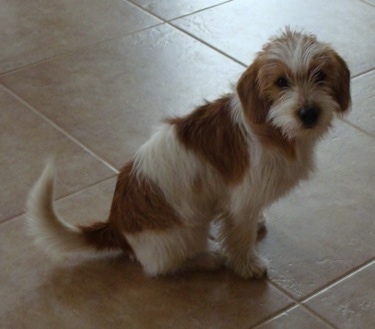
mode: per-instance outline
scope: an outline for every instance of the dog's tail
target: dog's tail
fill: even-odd
[[[118,249],[120,248],[125,250],[130,248],[124,238],[112,228],[109,222],[100,222],[87,227],[75,226],[68,223],[58,216],[53,205],[54,176],[54,166],[53,161],[49,161],[42,174],[34,186],[29,194],[26,205],[26,213],[28,229],[29,233],[33,236],[36,242],[51,255],[56,256],[72,252],[92,250]]]

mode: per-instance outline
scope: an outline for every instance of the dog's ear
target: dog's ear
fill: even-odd
[[[334,83],[333,90],[334,96],[340,107],[340,113],[343,113],[350,109],[351,102],[350,87],[350,72],[346,63],[343,58],[336,53],[335,52],[333,56],[335,63],[334,68],[336,72],[335,73],[336,78]]]
[[[252,123],[256,124],[260,124],[265,123],[267,115],[267,110],[266,101],[262,98],[262,94],[260,85],[259,81],[260,77],[259,74],[260,64],[258,61],[254,61],[241,76],[237,84],[237,92],[242,106],[246,116],[250,121]]]

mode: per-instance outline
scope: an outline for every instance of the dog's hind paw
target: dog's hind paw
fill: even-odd
[[[187,261],[185,265],[185,270],[205,270],[210,271],[219,269],[224,266],[226,261],[226,257],[220,253],[218,252],[210,251],[206,251],[197,255],[193,258]]]

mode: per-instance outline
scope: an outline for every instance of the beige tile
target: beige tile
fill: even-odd
[[[112,196],[116,185],[117,177],[114,177],[87,189],[58,201],[55,204],[56,210],[65,220],[77,225],[89,225],[97,221],[106,221],[108,216],[112,200]]]
[[[373,41],[373,35],[367,31],[375,30],[375,11],[367,5],[358,1],[344,0],[339,2],[335,1],[328,2],[323,0],[311,1],[285,0],[281,4],[279,0],[263,1],[256,1],[238,0],[173,21],[173,23],[224,52],[246,64],[250,62],[255,54],[270,36],[286,25],[302,27],[306,30],[317,35],[321,40],[332,43],[342,56],[347,59],[353,75],[374,68],[375,43]]]
[[[212,99],[229,90],[229,83],[235,80],[244,68],[208,48],[182,33],[168,26],[162,26],[139,33],[133,34],[119,40],[115,40],[73,55],[61,58],[0,78],[3,83],[95,152],[119,168],[148,137],[153,126],[168,115],[175,115],[190,111],[202,102],[204,98]]]
[[[352,96],[353,98],[352,111],[347,119],[349,121],[369,133],[375,136],[375,70],[368,73],[352,80]]]
[[[12,1],[0,0],[0,28],[3,32],[0,36],[0,46],[2,50],[0,56],[0,73],[4,72],[53,56],[73,50],[79,47],[85,46],[116,37],[159,23],[158,20],[125,1],[119,0],[102,1],[98,0],[38,0],[30,1],[16,0]]]
[[[226,2],[226,0],[181,0],[177,1],[161,0],[131,0],[132,2],[137,4],[143,7],[148,11],[153,13],[167,20],[192,13],[210,7]]]
[[[139,264],[132,264],[121,256],[97,256],[93,257],[77,256],[68,257],[63,261],[51,261],[44,256],[43,252],[36,248],[25,234],[23,227],[24,217],[19,217],[0,225],[0,262],[2,266],[0,273],[0,323],[2,328],[135,328],[247,328],[273,315],[292,304],[291,300],[265,281],[243,280],[224,270],[210,273],[199,272],[172,277],[154,279],[145,277]],[[106,214],[112,194],[114,180],[109,180],[73,196],[59,201],[56,207],[67,221],[84,223],[96,216],[102,219]]]
[[[306,303],[310,308],[327,318],[332,323],[341,329],[364,328],[373,328],[375,325],[375,320],[374,316],[375,310],[375,263],[372,264],[351,276],[343,280],[309,300]]]
[[[301,307],[298,306],[287,311],[282,313],[277,317],[258,327],[255,329],[292,329],[296,328],[311,329],[327,329],[331,327],[315,316]]]
[[[71,193],[93,184],[114,175],[110,169],[54,128],[43,119],[13,97],[0,85],[0,179],[1,183],[0,196],[0,221],[18,215],[23,211],[25,199],[27,192],[40,174],[47,159],[54,153],[57,158],[58,176],[57,197]]]
[[[313,179],[302,184],[302,186],[270,208],[269,213],[268,233],[260,243],[260,248],[271,261],[270,278],[278,285],[287,290],[297,298],[303,298],[323,287],[340,276],[370,260],[375,254],[375,234],[374,230],[375,196],[375,146],[374,139],[342,122],[338,122],[333,133],[328,136],[317,150],[318,158],[318,171]]]

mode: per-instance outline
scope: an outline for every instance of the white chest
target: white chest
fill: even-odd
[[[295,187],[302,180],[306,180],[314,168],[313,153],[313,149],[301,148],[297,150],[297,155],[295,159],[287,158],[277,153],[267,152],[262,152],[256,156],[249,171],[248,180],[249,194],[254,201],[265,206],[271,203],[281,197]]]

